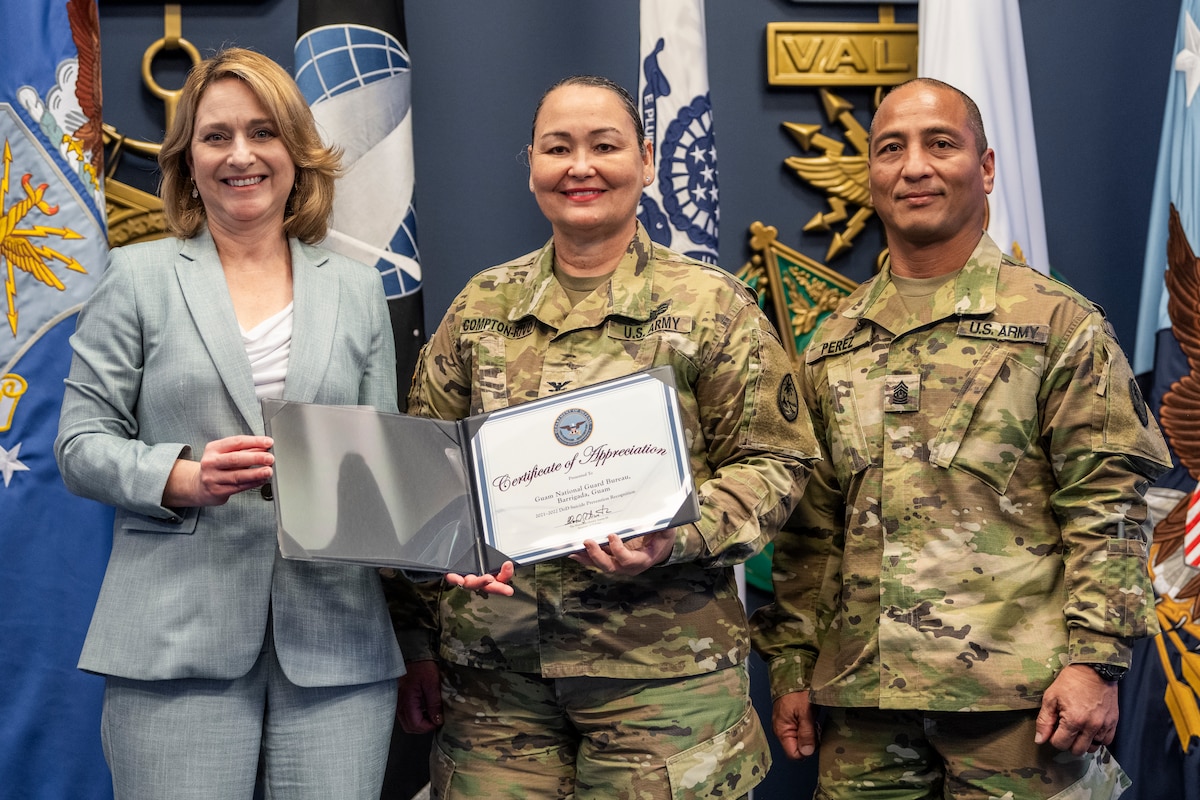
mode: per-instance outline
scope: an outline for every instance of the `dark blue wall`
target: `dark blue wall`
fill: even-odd
[[[529,194],[521,153],[528,139],[531,110],[542,90],[560,76],[580,72],[601,72],[637,89],[637,0],[410,0],[406,9],[410,50],[414,61],[414,126],[420,242],[428,326],[435,326],[459,287],[477,270],[539,246],[549,233]],[[1150,196],[1178,8],[1177,0],[1149,0],[1132,13],[1127,0],[1021,0],[1052,266],[1108,311],[1128,352],[1132,347]],[[824,123],[814,89],[767,87],[765,76],[765,27],[771,20],[875,20],[876,5],[794,2],[790,0],[708,0],[707,9],[710,77],[721,171],[721,262],[734,271],[748,259],[747,228],[756,219],[778,227],[782,241],[822,261],[828,240],[802,233],[802,226],[822,205],[823,198],[784,170],[783,159],[802,153],[780,126],[784,121]],[[140,84],[140,59],[148,44],[162,35],[162,3],[105,0],[100,4],[106,119],[127,134],[153,140],[162,136],[162,108]],[[225,43],[253,46],[291,67],[296,0],[184,1],[183,34],[205,53]],[[881,238],[877,226],[859,238],[853,253],[831,265],[858,280],[867,276]],[[164,87],[181,84],[180,61],[160,58],[155,71]],[[152,191],[154,175],[127,162],[118,177]],[[866,123],[869,94],[846,93]],[[896,5],[900,20],[915,19],[915,5]]]

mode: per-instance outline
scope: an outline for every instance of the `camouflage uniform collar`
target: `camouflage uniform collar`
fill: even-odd
[[[618,265],[610,277],[608,300],[599,319],[593,320],[593,324],[598,324],[604,317],[615,315],[635,320],[648,320],[659,305],[653,301],[653,259],[664,254],[655,252],[655,246],[647,231],[639,221],[634,235]],[[559,327],[565,316],[574,313],[591,317],[598,309],[593,300],[586,300],[573,312],[566,300],[566,295],[554,275],[553,267],[555,255],[554,242],[552,237],[542,248],[531,256],[530,270],[523,287],[511,309],[509,318],[514,321],[527,316],[534,316],[546,323]]]
[[[993,240],[985,232],[953,283],[953,294],[948,298],[944,289],[939,290],[933,314],[934,319],[949,317],[988,314],[995,310],[997,301],[999,268],[1007,259]],[[896,299],[897,292],[890,274],[890,258],[879,275],[865,285],[866,291],[856,298],[852,297],[852,303],[844,310],[844,316],[853,319],[869,319],[880,321],[895,316],[890,310],[900,305],[889,301]]]

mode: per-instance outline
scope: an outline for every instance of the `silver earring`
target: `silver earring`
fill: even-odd
[[[196,200],[199,196],[197,188],[193,180],[191,191],[191,197]]]

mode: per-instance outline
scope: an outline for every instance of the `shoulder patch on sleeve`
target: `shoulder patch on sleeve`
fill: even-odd
[[[1149,423],[1149,414],[1147,406],[1135,377],[1128,378],[1128,387],[1131,401],[1135,412],[1143,428],[1147,427]]]
[[[778,407],[783,418],[789,422],[793,422],[798,418],[800,404],[798,393],[793,375],[789,372],[784,374],[777,392]]]

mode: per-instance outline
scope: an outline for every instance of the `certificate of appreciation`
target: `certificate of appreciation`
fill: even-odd
[[[376,412],[371,409],[314,405],[277,400],[261,401],[275,453],[274,497],[279,521],[279,543],[283,557],[392,566],[421,571],[482,573],[496,570],[505,559],[525,565],[583,549],[585,539],[604,543],[611,533],[626,538],[689,523],[700,517],[672,369],[661,367],[455,422]]]

